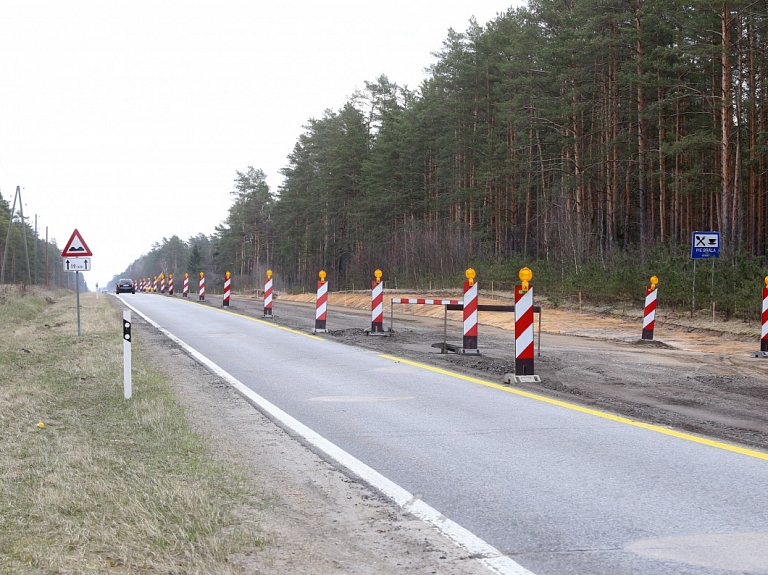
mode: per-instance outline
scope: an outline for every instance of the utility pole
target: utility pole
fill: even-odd
[[[34,274],[33,276],[35,284],[38,284],[38,264],[37,260],[38,238],[38,216],[39,215],[35,214],[34,239],[33,259],[34,263]]]
[[[49,252],[48,239],[49,241],[48,232],[48,226],[46,226],[45,253],[45,285],[48,286],[50,285],[49,276]]]
[[[9,221],[2,265],[0,265],[0,284],[4,283],[5,269],[5,265],[7,260],[8,248],[13,221],[16,208],[16,202],[19,201],[19,207],[26,260],[27,266],[28,284],[32,283],[28,249],[27,240],[26,228],[23,211],[23,204],[21,198],[21,193],[20,186],[17,186],[14,197],[13,206],[10,213]]]

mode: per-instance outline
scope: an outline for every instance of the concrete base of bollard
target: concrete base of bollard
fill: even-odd
[[[386,336],[384,337],[392,336],[394,332],[391,330],[377,331],[373,331],[369,328],[364,330],[365,334],[371,336]]]
[[[519,383],[541,383],[541,378],[537,375],[516,375],[513,373],[506,373],[502,381],[506,384]]]

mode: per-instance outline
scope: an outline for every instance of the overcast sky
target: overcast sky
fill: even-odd
[[[418,88],[450,28],[463,33],[473,15],[482,26],[512,5],[511,0],[390,0],[375,2],[361,0],[289,1],[239,0],[196,1],[2,0],[0,7],[0,193],[12,204],[17,185],[21,187],[25,217],[38,216],[39,236],[55,238],[62,249],[76,227],[94,254],[86,280],[90,288],[101,287],[162,239],[176,235],[185,240],[199,233],[210,234],[226,217],[236,171],[252,166],[263,169],[273,192],[281,182],[280,171],[308,119],[321,117],[326,109],[338,110],[352,93],[385,73],[392,82]]]

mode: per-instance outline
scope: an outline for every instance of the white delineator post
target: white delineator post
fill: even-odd
[[[655,324],[655,316],[657,301],[657,291],[656,287],[659,280],[655,275],[650,278],[651,285],[646,288],[646,293],[643,323],[642,334],[641,338],[644,340],[653,340],[653,335]]]
[[[273,273],[271,269],[266,271],[267,276],[265,280],[264,289],[263,318],[272,318],[273,282],[272,277]]]
[[[124,395],[125,399],[130,399],[132,395],[132,383],[131,348],[131,312],[128,310],[123,310],[123,334],[124,366]]]

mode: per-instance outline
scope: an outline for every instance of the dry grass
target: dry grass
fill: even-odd
[[[0,573],[238,573],[227,557],[262,544],[257,533],[239,527],[234,513],[241,496],[237,472],[222,467],[206,455],[205,441],[191,431],[166,379],[146,367],[134,343],[133,365],[134,399],[123,399],[121,316],[104,295],[81,294],[81,335],[78,339],[74,294],[0,285],[0,522]]]

